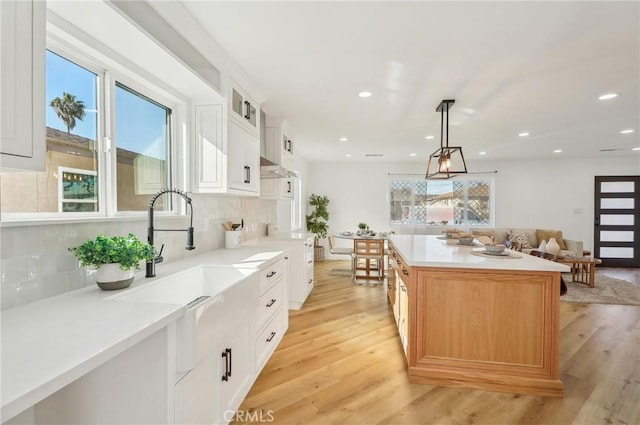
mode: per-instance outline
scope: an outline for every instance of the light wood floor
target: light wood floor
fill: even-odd
[[[640,421],[640,307],[561,303],[560,340],[560,369],[566,392],[563,399],[519,395],[409,383],[406,376],[406,366],[392,313],[381,287],[354,286],[348,277],[330,276],[327,272],[334,267],[349,267],[347,262],[326,261],[316,264],[316,286],[301,310],[290,312],[290,325],[287,333],[240,408],[240,412],[249,412],[264,422],[279,424],[590,424],[637,425]]]

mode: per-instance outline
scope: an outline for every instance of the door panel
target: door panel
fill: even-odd
[[[619,267],[640,267],[640,176],[595,176],[594,245],[594,257],[602,259],[602,266]]]

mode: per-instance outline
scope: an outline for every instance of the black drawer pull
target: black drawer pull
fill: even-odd
[[[268,278],[270,278],[274,276],[274,274],[275,276],[277,272],[276,271],[272,271],[265,276]]]
[[[276,299],[271,299],[271,301],[270,302],[266,304],[267,309],[268,308],[274,305],[276,301]]]
[[[276,335],[276,332],[271,332],[270,336],[266,339],[266,342],[271,342]]]

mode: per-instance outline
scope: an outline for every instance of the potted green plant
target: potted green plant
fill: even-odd
[[[94,239],[89,239],[80,245],[69,249],[78,259],[82,267],[93,267],[97,270],[96,279],[97,285],[104,290],[110,290],[126,288],[133,282],[136,270],[140,268],[140,261],[152,261],[156,253],[152,246],[139,240],[137,236],[130,233],[126,236],[116,236],[108,237],[101,234]]]
[[[329,218],[329,213],[327,208],[329,203],[329,197],[313,194],[309,198],[309,204],[312,208],[312,212],[306,216],[307,230],[315,234],[314,243],[314,257],[315,261],[324,261],[324,247],[319,244],[319,240],[327,237],[328,229],[329,227],[327,222]]]

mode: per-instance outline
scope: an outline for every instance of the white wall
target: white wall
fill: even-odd
[[[495,192],[496,196],[495,227],[525,227],[559,229],[567,239],[583,240],[585,249],[593,249],[594,176],[615,175],[640,175],[640,156],[636,154],[628,156],[605,159],[539,160],[517,161],[468,161],[469,172],[495,171]],[[385,163],[381,162],[361,163],[336,162],[332,163],[309,163],[308,194],[314,193],[329,196],[330,231],[335,233],[347,230],[355,230],[358,222],[364,221],[373,229],[379,231],[389,230],[388,183],[389,173],[424,174],[425,164],[412,162],[402,163]],[[339,240],[339,245],[348,242]]]

